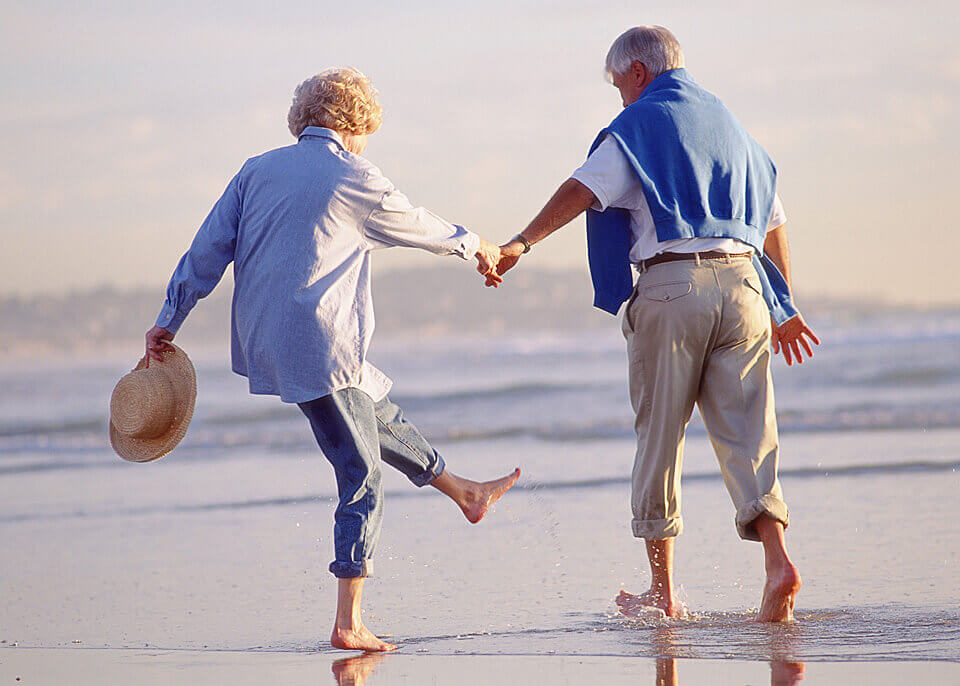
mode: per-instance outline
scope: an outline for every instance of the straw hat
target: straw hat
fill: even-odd
[[[197,390],[195,370],[186,353],[178,347],[170,344],[172,349],[162,353],[163,362],[152,360],[148,368],[144,357],[135,369],[120,379],[113,392],[110,405],[110,440],[115,451],[125,460],[136,462],[149,462],[160,458],[173,450],[184,436],[193,414]]]

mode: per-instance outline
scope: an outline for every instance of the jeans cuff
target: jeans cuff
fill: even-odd
[[[753,523],[760,515],[765,514],[782,524],[785,529],[789,526],[789,511],[783,500],[775,496],[768,494],[760,497],[742,506],[737,512],[735,520],[737,530],[740,537],[745,540],[757,541],[761,540]]]
[[[681,517],[667,519],[647,520],[633,519],[631,524],[634,537],[648,539],[662,539],[675,537],[681,534],[683,530],[683,522]]]
[[[347,562],[335,561],[330,564],[329,570],[336,578],[363,578],[373,576],[374,566],[372,559],[367,559],[360,562]]]
[[[423,473],[410,478],[411,482],[418,487],[422,487],[430,484],[438,477],[442,474],[445,469],[445,463],[443,459],[439,454],[435,453],[436,461]]]

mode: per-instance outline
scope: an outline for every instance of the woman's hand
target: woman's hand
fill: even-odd
[[[778,326],[771,321],[772,326],[771,341],[774,355],[778,354],[782,349],[784,357],[788,366],[792,366],[793,358],[802,365],[803,359],[800,349],[801,345],[808,358],[813,356],[813,351],[808,338],[816,345],[820,345],[820,341],[813,331],[806,324],[801,315],[797,315]]]
[[[498,283],[502,281],[502,275],[514,267],[517,263],[520,257],[525,251],[525,245],[521,242],[516,240],[512,240],[499,247],[500,257],[496,266],[495,275],[499,279]],[[496,285],[492,281],[489,275],[486,284],[487,286]]]
[[[481,238],[479,247],[475,256],[478,262],[477,271],[482,275],[486,277],[486,285],[496,287],[503,281],[497,271],[497,266],[501,259],[501,252],[499,247]]]
[[[502,276],[515,267],[520,260],[520,256],[526,251],[526,245],[515,239],[500,246],[500,260],[497,264],[497,275]]]
[[[159,361],[163,360],[161,352],[173,349],[168,343],[173,340],[174,334],[162,327],[155,326],[146,332],[145,338],[146,344],[145,346],[146,350],[145,358],[147,368],[151,358]]]

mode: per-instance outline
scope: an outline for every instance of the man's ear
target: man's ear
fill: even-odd
[[[644,64],[639,61],[634,61],[630,66],[631,73],[635,78],[638,83],[642,84],[646,81],[648,72]]]

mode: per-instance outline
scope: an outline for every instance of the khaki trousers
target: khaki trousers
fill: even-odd
[[[621,324],[628,346],[630,394],[636,417],[637,450],[632,477],[632,530],[635,537],[650,539],[672,538],[682,532],[680,480],[685,430],[694,406],[698,405],[717,456],[724,481],[736,508],[735,522],[738,533],[743,539],[760,540],[752,523],[763,512],[788,526],[788,513],[777,477],[778,440],[770,362],[770,320],[756,271],[748,257],[666,262],[641,272]]]

